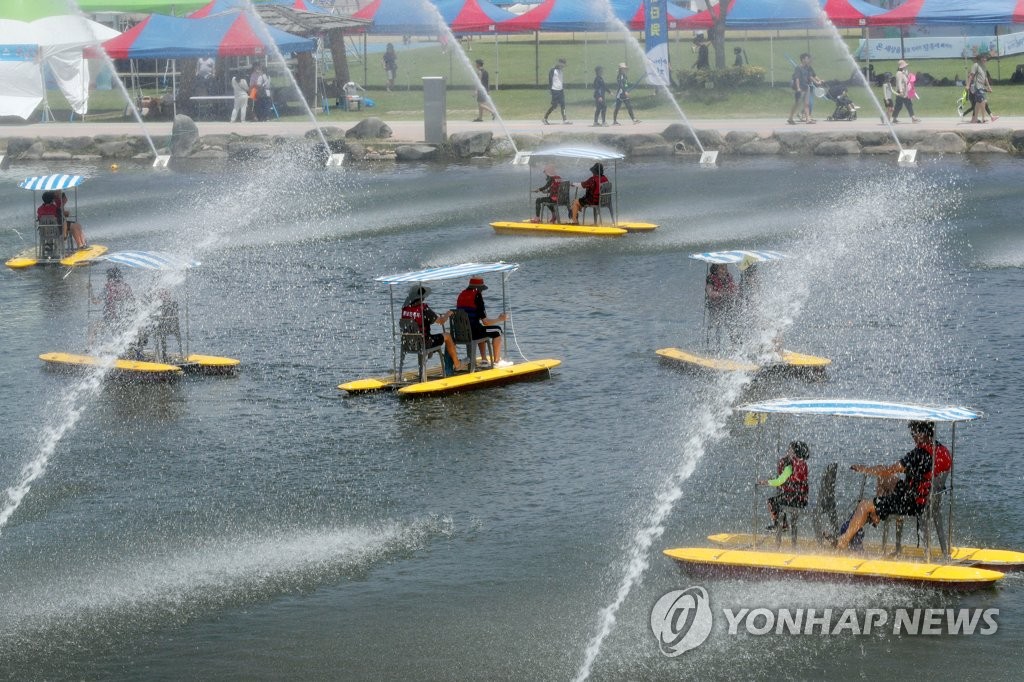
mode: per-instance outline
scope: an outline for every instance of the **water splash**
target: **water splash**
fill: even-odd
[[[438,32],[446,36],[449,46],[454,49],[464,67],[470,75],[475,85],[477,93],[483,93],[489,106],[493,112],[498,123],[516,154],[519,151],[511,134],[491,97],[490,92],[484,89],[476,70],[461,45],[448,26],[436,5],[429,0],[419,0],[420,6],[433,16]]]
[[[67,8],[72,15],[79,17],[94,38],[94,50],[104,62],[107,69],[115,76],[112,80],[121,92],[127,105],[140,126],[154,157],[159,157],[157,149],[140,113],[137,108],[121,78],[116,76],[117,71],[112,59],[101,46],[102,41],[92,33],[92,25],[87,23],[85,15],[82,13],[75,0],[66,0]]]
[[[607,22],[616,26],[623,35],[627,45],[631,46],[638,56],[641,63],[645,65],[646,73],[651,73],[655,71],[644,49],[627,26],[617,17],[611,4],[611,0],[601,0]],[[669,84],[659,80],[653,83],[658,90],[662,92],[673,107],[684,124],[688,129],[702,155],[706,151],[693,126],[669,88]]]
[[[330,147],[315,115],[298,85],[294,75],[288,67],[287,63],[277,44],[273,39],[266,24],[258,14],[252,0],[246,0],[246,6],[245,10],[253,21],[262,41],[275,56],[282,67],[299,99],[310,121],[312,122],[325,151],[330,154]]]
[[[886,111],[872,89],[870,84],[839,32],[817,0],[806,0],[808,4],[818,15],[822,23],[836,44],[840,52],[851,66],[861,84],[873,103],[883,124],[887,126],[889,132],[900,151],[904,151],[893,124],[888,118]]]
[[[902,279],[937,281],[940,243],[929,235],[928,226],[941,225],[945,208],[958,200],[956,192],[947,187],[936,187],[921,178],[907,177],[877,177],[836,192],[835,206],[827,216],[817,216],[836,226],[835,232],[808,225],[788,252],[801,262],[779,270],[760,290],[766,293],[758,299],[758,324],[749,325],[755,332],[742,343],[741,355],[757,358],[759,364],[771,359],[776,340],[801,315],[811,298],[812,285],[817,298],[824,298],[822,283],[837,283],[828,290],[836,299],[825,306],[834,313],[862,303],[851,299],[854,290],[881,307],[880,301],[899,295],[888,289],[894,265],[898,261],[902,277],[891,286],[906,286]],[[734,404],[754,377],[737,373],[717,377],[708,388],[704,402],[693,419],[697,425],[684,441],[680,459],[656,493],[654,507],[634,536],[626,557],[622,578],[612,602],[599,612],[597,633],[590,639],[574,681],[587,680],[606,640],[615,627],[617,613],[650,564],[647,557],[653,542],[663,534],[665,521],[709,446],[726,435],[725,426]],[[915,367],[914,363],[935,363],[942,353],[929,351],[925,346],[943,343],[946,337],[934,334],[935,309],[903,295],[899,300],[903,307],[895,313],[904,321],[901,333],[892,335],[891,343],[905,345],[911,337],[922,344],[920,357],[903,359],[914,367],[914,375],[936,376],[935,366]],[[905,205],[893,212],[893,202],[879,199],[922,195],[936,196],[936,203],[923,210]],[[872,350],[871,357],[899,356],[897,347]],[[853,279],[859,264],[870,279]],[[888,393],[900,395],[895,386],[885,387]],[[890,379],[897,384],[903,379],[894,372]],[[869,320],[873,314],[865,309],[861,314]]]

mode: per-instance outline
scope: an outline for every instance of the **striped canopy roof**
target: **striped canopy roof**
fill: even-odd
[[[968,421],[980,418],[981,414],[966,407],[954,406],[933,406],[879,401],[840,399],[778,399],[742,405],[736,408],[740,411],[749,412],[856,417],[860,418],[946,422]]]
[[[413,283],[446,280],[497,272],[511,272],[517,270],[519,265],[515,263],[494,262],[496,263],[468,263],[457,265],[433,268],[374,278],[376,281],[390,284]]]
[[[543,149],[519,153],[522,158],[567,158],[604,161],[625,159],[622,153],[612,150],[587,147],[572,147],[567,146],[547,149]]]
[[[757,251],[735,250],[731,251],[710,252],[691,254],[689,258],[712,264],[733,264],[742,263],[744,260],[758,262],[772,261],[782,259],[786,257],[784,254],[774,251]]]
[[[145,251],[122,251],[103,255],[97,259],[130,268],[157,271],[169,271],[184,270],[199,266],[200,262],[161,252]]]
[[[62,190],[79,186],[86,179],[82,176],[78,175],[54,174],[56,175],[38,176],[28,178],[19,183],[20,188],[32,190]]]

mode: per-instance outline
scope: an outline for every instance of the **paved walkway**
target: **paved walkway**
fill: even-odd
[[[767,119],[692,119],[691,123],[699,130],[740,131],[753,131],[765,136],[784,130],[814,132],[839,131],[882,131],[887,130],[877,118],[864,114],[862,109],[862,117],[855,121],[830,122],[820,118],[816,124],[787,125],[783,117]],[[139,134],[142,128],[137,122],[58,122],[0,126],[0,138],[15,137],[62,137]],[[554,124],[546,125],[538,120],[509,120],[505,125],[510,133],[542,135],[563,132],[612,133],[659,133],[677,120],[647,120],[635,125],[629,122],[619,126],[600,128],[590,127],[590,120],[577,120],[571,125]],[[200,135],[224,134],[300,136],[314,127],[310,121],[279,121],[236,123],[197,121]],[[925,119],[919,124],[901,123],[895,126],[896,131],[962,131],[970,129],[982,130],[995,128],[1024,129],[1024,116],[1006,116],[996,122],[982,125],[960,122],[955,118]],[[393,140],[419,141],[424,139],[424,125],[422,121],[392,121],[383,117],[393,130]],[[503,135],[503,129],[496,120],[479,123],[448,119],[447,133],[478,130],[490,130],[497,136]],[[146,122],[145,129],[153,136],[170,135],[172,122]],[[322,125],[349,128],[355,123],[334,121]]]

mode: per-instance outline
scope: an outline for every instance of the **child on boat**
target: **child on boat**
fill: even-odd
[[[545,184],[535,190],[546,195],[536,199],[535,206],[535,217],[531,222],[537,223],[541,222],[541,218],[542,210],[546,207],[552,212],[552,223],[559,224],[557,208],[559,186],[561,183],[561,178],[556,174],[556,170],[553,164],[544,165],[543,172],[547,179]]]
[[[69,211],[64,207],[67,202],[67,196],[62,191],[59,195],[54,191],[47,191],[42,194],[42,204],[37,210],[37,218],[52,217],[62,224],[62,239],[66,239],[70,230],[77,249],[87,248],[87,244],[80,224],[69,219],[70,215]]]
[[[780,506],[802,508],[807,507],[809,490],[807,461],[810,455],[808,445],[802,441],[792,441],[785,455],[777,461],[777,478],[770,480],[759,480],[758,484],[780,488],[780,492],[768,499],[767,503],[772,522],[767,527],[767,531],[775,530],[779,524]],[[784,518],[783,529],[788,527]]]

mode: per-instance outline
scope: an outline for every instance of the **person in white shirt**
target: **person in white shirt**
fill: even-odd
[[[563,123],[568,124],[572,123],[566,118],[565,108],[564,85],[564,68],[566,64],[565,58],[559,58],[556,64],[549,72],[549,86],[551,97],[551,103],[549,108],[544,115],[542,120],[544,124],[550,124],[547,117],[554,111],[556,107],[560,108]]]

